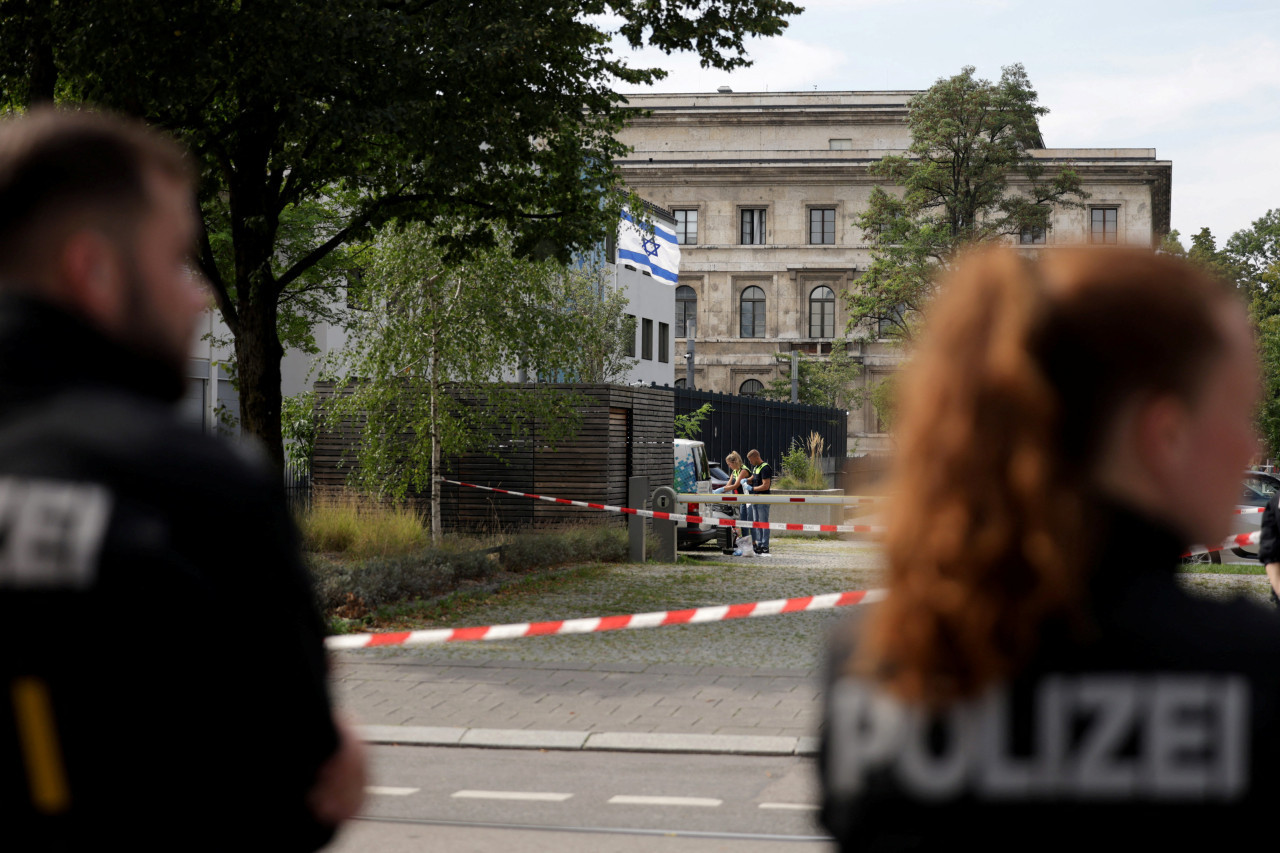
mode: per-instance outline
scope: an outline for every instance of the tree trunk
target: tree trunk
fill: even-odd
[[[429,366],[429,371],[431,462],[431,472],[430,525],[433,544],[439,545],[442,539],[441,520],[441,499],[442,485],[440,479],[442,475],[441,454],[441,434],[437,408],[438,391],[437,374],[437,330],[433,326],[432,333],[432,348]]]
[[[265,304],[249,306],[241,302],[238,333],[235,337],[235,348],[240,401],[240,426],[244,432],[254,435],[261,441],[268,456],[277,467],[283,470],[284,459],[281,426],[281,360],[284,352],[277,331],[277,303],[272,299]]]

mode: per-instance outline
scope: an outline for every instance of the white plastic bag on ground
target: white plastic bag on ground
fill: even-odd
[[[735,556],[751,557],[756,557],[752,541],[749,535],[744,535],[739,538],[736,543],[736,547],[734,553]]]

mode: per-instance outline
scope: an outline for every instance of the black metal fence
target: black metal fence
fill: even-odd
[[[284,468],[284,486],[288,503],[291,509],[297,512],[305,509],[309,506],[311,499],[311,480],[310,461],[306,459],[291,459],[286,460]]]
[[[675,416],[690,414],[706,403],[711,403],[714,411],[702,424],[698,439],[705,443],[709,457],[713,462],[720,461],[731,451],[737,451],[744,457],[750,449],[758,449],[764,459],[776,467],[794,441],[804,442],[812,432],[818,432],[825,440],[824,457],[842,461],[847,451],[847,414],[844,410],[685,388],[673,388]]]

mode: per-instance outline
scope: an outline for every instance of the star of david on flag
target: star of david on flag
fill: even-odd
[[[656,222],[646,223],[632,216],[630,212],[624,209],[619,226],[617,256],[618,263],[626,263],[648,272],[656,279],[672,285],[677,282],[680,257],[680,250],[675,234]]]

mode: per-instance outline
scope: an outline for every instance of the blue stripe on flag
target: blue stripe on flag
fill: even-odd
[[[664,230],[658,226],[655,221],[652,225],[652,230],[654,234],[670,243],[675,244],[678,242],[675,234]],[[643,230],[645,227],[642,222],[638,222],[625,210],[621,213],[624,220],[634,223],[639,228]]]
[[[654,277],[672,283],[678,282],[678,275],[654,264],[654,260],[645,254],[623,249],[618,249],[617,254],[619,258],[632,261],[649,269]]]

